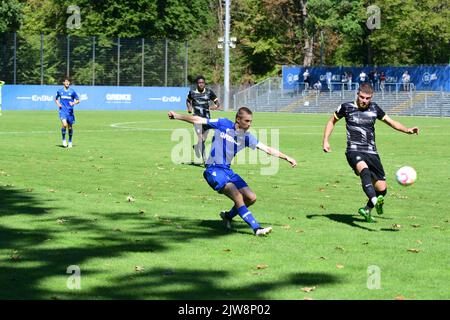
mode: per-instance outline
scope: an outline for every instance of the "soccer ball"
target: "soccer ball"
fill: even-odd
[[[415,181],[417,177],[416,171],[411,167],[407,166],[406,166],[399,168],[396,174],[396,179],[398,183],[404,186],[408,186],[413,184]]]

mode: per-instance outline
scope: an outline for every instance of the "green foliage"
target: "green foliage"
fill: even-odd
[[[10,0],[6,1],[0,1],[0,33],[8,31],[14,31],[19,29],[21,22],[22,18],[22,14],[23,4],[16,0]]]
[[[450,48],[450,0],[378,0],[370,2],[365,0],[233,0],[231,10],[231,35],[238,38],[237,47],[231,50],[231,79],[233,83],[252,83],[271,75],[276,75],[282,65],[300,65],[304,63],[332,65],[393,65],[438,64],[448,63]],[[115,44],[117,37],[131,39],[162,40],[167,38],[173,41],[189,41],[189,80],[193,79],[196,74],[202,73],[212,82],[219,83],[223,82],[223,50],[217,49],[217,38],[224,35],[224,10],[222,0],[106,0],[102,1],[80,0],[76,2],[81,11],[81,29],[68,29],[66,25],[69,15],[67,11],[68,6],[73,4],[71,0],[29,0],[22,2],[11,0],[0,3],[0,32],[19,30],[20,35],[25,39],[42,33],[49,36],[102,37]],[[89,84],[88,67],[85,57],[91,48],[90,42],[86,41],[85,45],[80,44],[79,57],[74,58],[74,75]],[[381,8],[381,29],[369,30],[365,24],[368,18],[367,7],[371,4]],[[111,58],[104,58],[104,62],[97,62],[99,75],[109,82],[114,83],[116,69],[109,66],[117,63]],[[123,56],[124,64],[129,67],[125,74],[134,79],[139,76],[137,69],[131,63],[139,63],[139,52],[131,50]],[[39,42],[31,41],[23,45],[22,49],[29,48],[30,52],[20,52],[21,57],[29,56],[31,60],[26,62],[26,68],[36,64],[30,53],[39,51]],[[47,49],[52,51],[45,54],[50,58],[65,56],[62,45],[48,44]],[[147,45],[149,56],[147,61],[158,61],[165,52]],[[160,65],[146,75],[154,83],[162,84]],[[185,62],[180,52],[170,72],[180,72],[179,65]],[[45,66],[48,72],[65,67],[55,62]],[[21,77],[35,78],[34,71],[26,71],[25,67]],[[107,47],[98,55],[105,56],[108,51]]]

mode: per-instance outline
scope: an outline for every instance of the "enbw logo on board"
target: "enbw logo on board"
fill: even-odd
[[[162,98],[162,102],[181,102],[181,98],[180,96],[176,97],[178,96],[163,96]]]
[[[32,95],[32,101],[35,102],[48,102],[53,101],[53,96],[43,95]]]

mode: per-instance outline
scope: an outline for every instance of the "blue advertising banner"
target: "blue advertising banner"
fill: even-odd
[[[186,98],[189,91],[189,87],[124,87],[102,86],[71,86],[79,96],[80,100],[80,104],[76,105],[75,110],[181,110],[186,108]],[[56,105],[54,101],[57,90],[63,87],[62,85],[58,86],[48,85],[5,85],[3,88],[3,102],[2,106],[3,110],[56,110]]]
[[[386,83],[401,83],[403,74],[406,70],[410,76],[410,83],[414,84],[416,90],[428,90],[437,91],[442,89],[445,91],[450,91],[450,66],[425,66],[403,67],[313,67],[291,66],[282,66],[283,88],[287,90],[293,90],[304,84],[304,79],[303,74],[307,69],[310,74],[310,82],[311,86],[318,81],[321,81],[323,87],[326,88],[327,78],[334,83],[339,82],[341,84],[345,73],[352,73],[352,83],[359,83],[361,79],[359,77],[362,70],[367,75],[366,82],[368,81],[368,76],[371,71],[384,72],[386,79]]]

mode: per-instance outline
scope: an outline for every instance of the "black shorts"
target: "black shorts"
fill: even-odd
[[[356,165],[361,161],[365,162],[371,172],[372,179],[377,180],[385,181],[386,179],[384,170],[382,165],[381,160],[378,154],[374,154],[362,152],[355,151],[351,151],[346,153],[346,157],[349,164],[354,171],[356,175],[359,175],[356,169]]]

